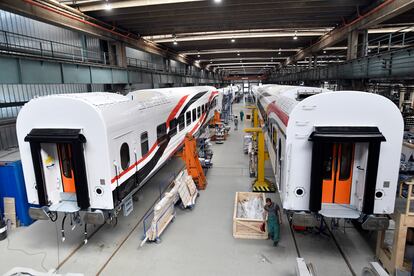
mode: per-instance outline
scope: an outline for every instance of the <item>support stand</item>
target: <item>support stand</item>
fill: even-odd
[[[185,140],[184,141],[184,145],[182,153],[180,155],[183,160],[184,160],[188,174],[192,177],[197,186],[198,190],[203,190],[206,188],[207,182],[203,169],[199,160],[196,143],[196,139],[190,134],[186,134]]]
[[[258,138],[256,139],[257,145],[257,178],[253,184],[252,188],[253,192],[271,192],[273,193],[277,191],[273,183],[266,179],[265,178],[265,160],[269,159],[269,155],[265,150],[265,146],[263,130],[258,127],[254,128],[247,128],[243,130],[248,133],[253,133]]]

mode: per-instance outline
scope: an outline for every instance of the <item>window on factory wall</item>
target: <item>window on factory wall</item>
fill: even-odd
[[[192,111],[192,122],[195,122],[197,118],[196,115],[196,110],[195,107]]]
[[[163,142],[166,138],[166,132],[167,126],[166,128],[166,123],[163,123],[157,126],[157,141],[159,142]]]
[[[199,107],[197,107],[197,118],[200,118],[201,114],[201,108]]]
[[[141,135],[141,155],[143,156],[148,153],[149,149],[148,138],[148,134],[147,132],[143,132]]]
[[[175,118],[171,120],[170,123],[170,130],[169,134],[171,138],[173,136],[176,135],[177,131],[177,119]]]
[[[186,124],[188,127],[191,123],[191,111],[187,111],[189,112],[186,112]]]
[[[121,162],[121,167],[124,171],[125,170],[129,167],[130,162],[130,158],[129,147],[127,143],[123,143],[121,146],[120,152]]]
[[[183,114],[179,116],[178,119],[179,131],[182,131],[185,127],[185,125],[184,114]]]

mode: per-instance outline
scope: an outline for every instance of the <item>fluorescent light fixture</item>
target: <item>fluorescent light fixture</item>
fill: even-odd
[[[214,0],[215,3],[221,3],[223,1],[221,0]]]
[[[108,11],[112,9],[112,7],[110,3],[106,2],[104,6],[105,10],[109,10]]]

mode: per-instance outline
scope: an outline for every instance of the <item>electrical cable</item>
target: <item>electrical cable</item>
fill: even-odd
[[[48,270],[45,266],[44,263],[47,256],[47,252],[43,251],[35,253],[30,253],[26,251],[23,249],[15,248],[11,248],[10,246],[10,242],[11,242],[9,237],[7,237],[7,250],[11,251],[20,252],[28,256],[44,255],[43,256],[43,257],[40,264],[43,270],[47,272],[48,272]],[[6,222],[7,225],[11,224],[11,222],[12,221],[8,220]],[[27,273],[25,273],[28,275],[31,275]]]
[[[59,233],[58,226],[56,221],[57,219],[55,221],[56,240],[57,244],[57,265],[55,271],[59,271],[60,255],[60,244]],[[66,218],[66,215],[65,216]]]

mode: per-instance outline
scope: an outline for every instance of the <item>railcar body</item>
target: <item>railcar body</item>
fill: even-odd
[[[197,135],[200,130],[213,115],[217,104],[218,93],[214,87],[201,87],[174,88],[143,90],[131,92],[125,96],[111,93],[96,93],[72,94],[49,96],[33,99],[22,108],[17,119],[17,133],[29,203],[38,205],[48,211],[69,213],[82,211],[96,213],[98,209],[100,218],[114,214],[129,196],[139,189],[181,146],[187,133]]]
[[[295,211],[308,211],[330,217],[355,219],[364,216],[382,215],[394,213],[395,196],[397,185],[403,130],[403,121],[399,109],[385,97],[365,92],[347,91],[334,92],[324,89],[299,86],[264,85],[253,89],[259,112],[265,124],[265,138],[271,161],[284,209]]]

